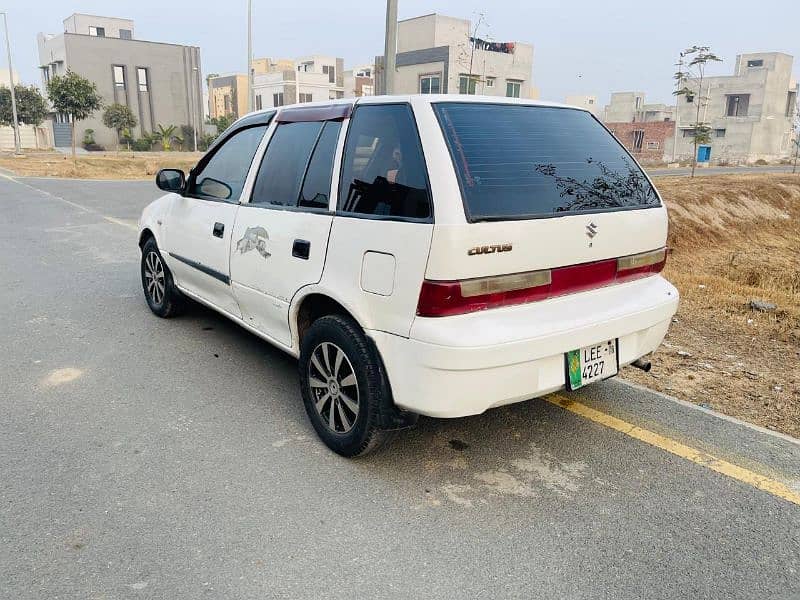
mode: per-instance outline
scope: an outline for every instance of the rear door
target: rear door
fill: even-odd
[[[414,114],[408,103],[357,104],[349,123],[342,160],[337,211],[332,230],[323,283],[329,289],[336,290],[367,328],[408,336],[412,324],[430,247],[434,216],[427,170]]]
[[[238,306],[231,292],[229,272],[229,251],[232,231],[242,190],[255,153],[267,128],[266,119],[259,124],[241,128],[231,133],[204,158],[189,177],[186,193],[182,196],[176,196],[167,219],[166,248],[170,267],[181,287],[232,314],[240,316]]]
[[[456,175],[448,197],[456,197],[463,202],[465,222],[437,222],[426,278],[436,280],[465,279],[554,268],[637,254],[660,248],[666,244],[667,214],[651,182],[624,148],[589,112],[566,108],[512,104],[495,104],[457,101],[433,104]]]
[[[261,161],[250,198],[241,206],[235,225],[230,259],[232,286],[246,322],[280,343],[289,346],[291,342],[288,314],[292,297],[302,287],[319,281],[323,270],[333,214],[329,209],[333,163],[344,112],[349,112],[349,105],[340,105],[329,110],[289,109],[282,112]]]

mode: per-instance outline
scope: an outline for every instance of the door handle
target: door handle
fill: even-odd
[[[310,253],[310,241],[298,239],[295,239],[292,248],[292,256],[301,259],[308,260]]]
[[[215,222],[213,228],[213,234],[214,236],[219,238],[223,238],[224,232],[224,224],[219,222]]]

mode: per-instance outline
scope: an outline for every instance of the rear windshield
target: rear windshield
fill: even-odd
[[[434,108],[442,128],[456,169],[468,217],[471,221],[545,217],[566,214],[652,207],[660,204],[657,194],[641,170],[611,134],[587,112],[573,109],[512,105],[447,102],[434,104]]]

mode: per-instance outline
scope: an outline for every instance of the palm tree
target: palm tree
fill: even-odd
[[[176,125],[170,125],[166,127],[158,123],[158,130],[156,133],[157,137],[160,138],[161,144],[164,151],[170,151],[171,147],[171,142],[174,136],[176,129]]]

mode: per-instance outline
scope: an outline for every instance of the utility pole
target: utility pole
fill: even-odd
[[[253,111],[254,102],[253,97],[252,48],[252,0],[248,0],[247,17],[247,78],[248,84],[247,109],[248,113]]]
[[[15,93],[15,84],[13,74],[13,67],[10,40],[8,32],[7,17],[6,12],[0,12],[3,16],[5,36],[8,63],[10,90],[12,109],[12,115],[14,135],[15,155],[21,155],[21,144]]]
[[[384,94],[389,95],[394,94],[394,77],[396,69],[397,35],[397,0],[387,0],[385,38],[384,61]]]

